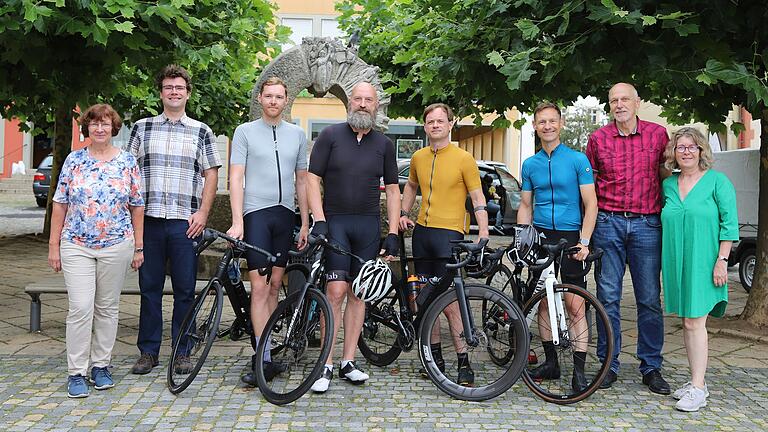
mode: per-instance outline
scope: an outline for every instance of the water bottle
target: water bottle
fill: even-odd
[[[239,263],[239,259],[233,259],[228,266],[227,271],[229,277],[232,284],[235,285],[241,282],[241,271]]]
[[[413,312],[416,312],[416,299],[418,295],[419,291],[421,287],[420,277],[416,275],[409,275],[407,278],[407,284],[408,302]]]
[[[440,278],[433,276],[426,281],[421,288],[416,299],[416,302],[419,307],[423,307],[432,294],[433,291],[440,280]]]

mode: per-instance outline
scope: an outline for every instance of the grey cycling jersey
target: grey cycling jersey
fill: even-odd
[[[245,165],[245,187],[243,213],[247,214],[254,211],[278,205],[294,210],[295,183],[294,172],[307,169],[307,140],[304,131],[296,125],[283,121],[276,126],[269,125],[260,119],[237,126],[233,137],[230,161],[230,165]]]

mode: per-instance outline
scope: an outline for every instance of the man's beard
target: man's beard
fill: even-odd
[[[347,121],[352,128],[359,130],[367,130],[372,128],[374,124],[374,116],[370,113],[363,111],[357,110],[359,111],[350,111],[348,114]]]

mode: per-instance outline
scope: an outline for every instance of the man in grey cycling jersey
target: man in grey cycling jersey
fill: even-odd
[[[237,126],[233,137],[230,167],[230,200],[232,212],[232,225],[227,234],[275,254],[279,258],[273,267],[269,281],[257,271],[267,265],[265,257],[252,251],[246,252],[251,288],[250,314],[254,332],[252,342],[254,351],[265,325],[275,308],[293,238],[295,199],[296,195],[301,215],[301,227],[298,246],[300,250],[305,246],[308,232],[308,208],[306,192],[307,160],[307,142],[305,133],[301,128],[282,119],[287,102],[287,86],[281,79],[273,77],[263,82],[257,99],[263,108],[263,118]],[[284,366],[271,362],[270,349],[266,349],[263,359],[252,358],[252,369],[261,366],[268,381],[281,372]],[[252,386],[256,385],[255,373],[251,372],[242,377],[243,382]]]

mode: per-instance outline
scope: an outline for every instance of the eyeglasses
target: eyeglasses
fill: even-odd
[[[163,87],[162,85],[162,90],[168,92],[175,90],[175,91],[180,92],[187,90],[187,86],[177,85],[176,86],[170,85],[164,85]]]
[[[89,123],[88,126],[89,129],[93,129],[95,130],[101,128],[106,130],[107,129],[111,129],[113,124],[109,123]]]
[[[676,146],[675,148],[676,152],[681,153],[685,153],[686,150],[691,153],[695,153],[702,149],[698,146],[694,145],[689,145],[691,146]]]

